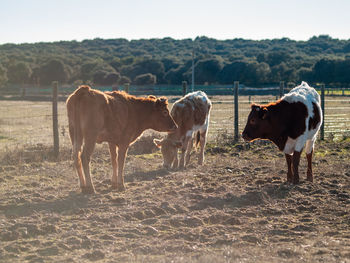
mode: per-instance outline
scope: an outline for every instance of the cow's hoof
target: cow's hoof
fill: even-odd
[[[287,182],[289,183],[293,183],[293,174],[287,174]]]
[[[309,177],[308,175],[307,179],[308,180],[306,181],[313,182],[313,177]]]
[[[94,194],[95,192],[95,191],[94,187],[82,187],[81,189],[83,194]]]
[[[126,189],[124,185],[125,184],[118,185],[120,184],[112,184],[112,188],[113,190],[117,190],[119,192],[124,192]]]
[[[299,179],[295,179],[294,177],[293,182],[294,186],[295,185],[299,184]]]

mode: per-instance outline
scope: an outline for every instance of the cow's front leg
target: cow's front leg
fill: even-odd
[[[178,150],[176,147],[176,151],[173,162],[172,163],[172,169],[176,170],[178,168],[179,164],[178,154]]]
[[[185,162],[185,155],[188,145],[190,138],[191,140],[192,135],[190,136],[186,136],[184,140],[182,145],[181,152],[179,167],[181,169],[183,169],[185,165],[184,166]]]
[[[298,184],[299,182],[299,174],[298,169],[300,160],[301,152],[300,150],[300,152],[296,151],[294,151],[293,156],[293,184]]]
[[[293,181],[292,163],[292,155],[288,154],[285,154],[286,161],[288,170],[287,175],[287,182],[292,183]]]
[[[117,172],[118,167],[117,156],[118,156],[117,152],[117,148],[116,144],[110,143],[109,144],[109,149],[111,158],[112,168],[112,177],[111,181],[112,185],[113,188],[117,188],[117,177],[118,173]]]
[[[124,145],[119,145],[118,152],[118,172],[116,185],[115,183],[114,185],[112,181],[112,188],[116,189],[119,191],[125,191],[124,178],[124,166],[127,153],[128,149],[128,146]]]

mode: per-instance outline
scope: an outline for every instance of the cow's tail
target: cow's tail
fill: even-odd
[[[69,132],[73,149],[72,155],[74,160],[79,160],[81,149],[81,148],[83,141],[83,136],[81,127],[80,116],[79,111],[80,113],[80,102],[83,96],[88,93],[88,92],[90,88],[86,86],[82,86],[73,93],[67,100],[66,105],[67,103],[67,107],[69,126]]]

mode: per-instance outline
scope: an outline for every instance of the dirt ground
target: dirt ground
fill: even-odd
[[[128,156],[126,166],[126,192],[120,193],[110,189],[111,167],[108,154],[103,150],[94,152],[92,164],[93,179],[97,193],[93,195],[84,195],[79,192],[77,176],[68,157],[58,162],[24,159],[17,165],[9,156],[0,160],[0,262],[222,262],[350,262],[350,139],[339,142],[317,142],[314,163],[314,183],[306,182],[306,158],[302,159],[300,168],[301,184],[295,185],[286,184],[286,167],[284,157],[273,144],[208,145],[205,166],[198,167],[193,156],[191,166],[181,171],[167,171],[161,168],[162,160],[159,152]]]

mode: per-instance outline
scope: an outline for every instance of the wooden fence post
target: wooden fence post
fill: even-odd
[[[187,92],[187,81],[183,81],[182,84],[182,96],[185,96]]]
[[[280,81],[279,94],[280,99],[284,94],[284,81]]]
[[[322,117],[323,121],[321,126],[320,137],[321,140],[324,140],[324,130],[325,124],[324,126],[325,121],[324,117],[325,115],[325,111],[324,113],[325,109],[325,84],[321,84],[321,103]]]
[[[238,94],[239,83],[240,82],[236,81],[234,83],[234,140],[237,142],[239,138],[239,123],[238,100],[239,92]]]
[[[124,88],[126,93],[129,93],[129,89],[130,85],[129,83],[125,83]]]
[[[53,153],[56,160],[58,159],[59,155],[59,142],[58,123],[58,111],[57,107],[58,95],[58,83],[59,82],[55,81],[53,82],[52,83],[53,92],[52,95],[52,110],[53,130],[53,145],[54,143]]]

